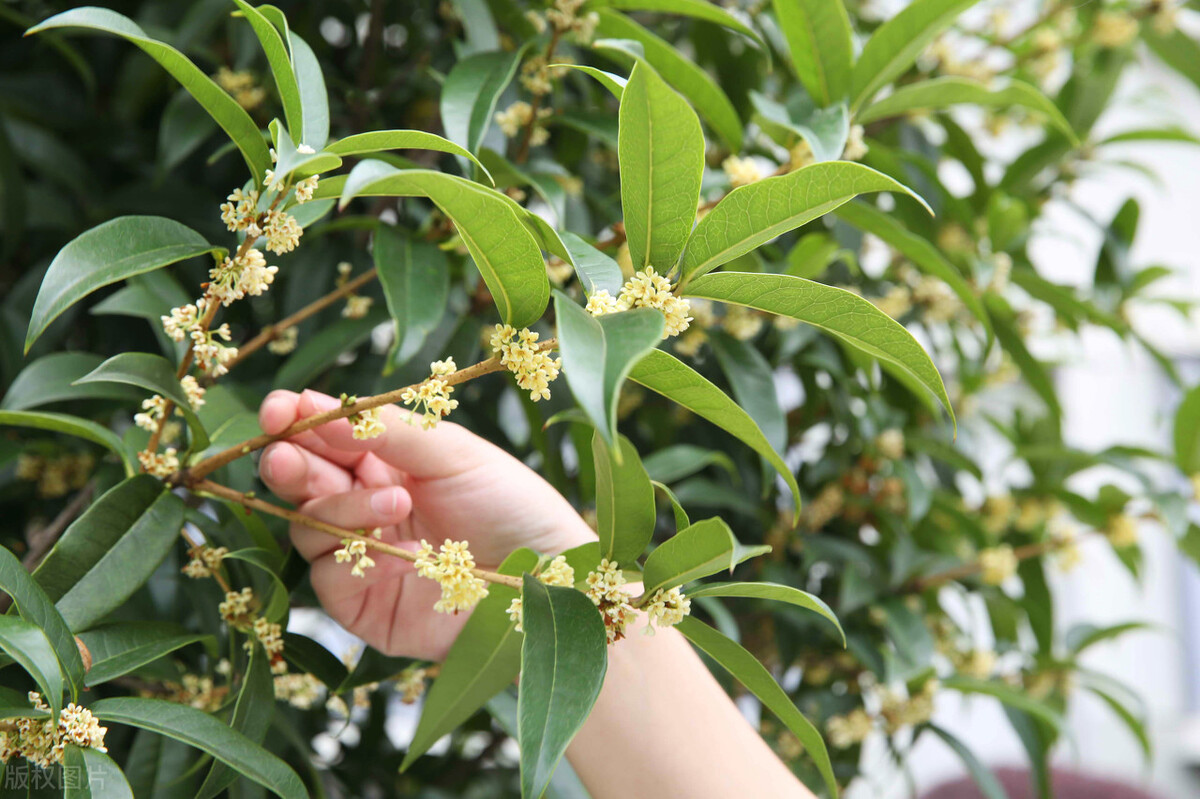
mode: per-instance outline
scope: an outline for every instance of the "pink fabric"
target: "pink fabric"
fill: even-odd
[[[1073,772],[1057,770],[1051,773],[1055,799],[1160,799],[1160,797],[1140,789],[1110,779],[1091,777]],[[1000,768],[993,771],[1010,799],[1036,799],[1036,794],[1029,771],[1015,768]],[[969,776],[943,784],[923,795],[922,799],[984,799],[983,795]]]

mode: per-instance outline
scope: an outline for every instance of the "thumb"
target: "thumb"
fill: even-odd
[[[387,430],[374,439],[358,440],[353,437],[351,422],[345,419],[335,420],[312,430],[331,447],[351,452],[372,452],[383,461],[417,479],[437,479],[451,476],[472,468],[500,451],[488,442],[454,423],[442,422],[432,429],[422,428],[419,416],[390,404],[379,407],[380,418]],[[305,390],[300,397],[297,410],[300,419],[340,407],[340,399],[311,390]]]

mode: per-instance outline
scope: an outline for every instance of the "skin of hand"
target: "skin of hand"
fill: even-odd
[[[259,464],[261,478],[278,497],[295,504],[305,514],[349,530],[382,528],[382,541],[416,552],[423,538],[436,548],[446,539],[466,540],[479,568],[494,570],[511,551],[523,546],[551,555],[596,539],[595,534],[561,495],[532,470],[501,449],[452,422],[442,422],[430,431],[408,422],[409,413],[391,404],[380,408],[387,433],[370,440],[354,440],[348,420],[338,420],[266,447]],[[383,653],[441,661],[470,614],[445,615],[432,610],[441,592],[436,582],[418,576],[412,563],[380,553],[371,553],[376,563],[361,579],[350,574],[350,563],[336,563],[333,552],[342,546],[336,537],[293,523],[290,532],[294,545],[311,564],[311,581],[325,609],[341,625]],[[265,433],[277,434],[299,420],[340,406],[339,399],[310,390],[301,393],[273,391],[260,406],[259,423]]]

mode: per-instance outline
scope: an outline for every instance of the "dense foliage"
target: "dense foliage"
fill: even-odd
[[[1200,552],[1200,390],[1184,393],[1170,454],[1127,446],[1088,453],[1066,447],[1052,370],[1027,344],[1048,331],[1104,327],[1150,351],[1177,384],[1175,369],[1128,321],[1131,304],[1163,301],[1153,291],[1170,267],[1130,262],[1140,209],[1132,199],[1100,227],[1105,239],[1089,286],[1050,283],[1026,251],[1031,230],[1083,170],[1128,165],[1111,145],[1145,139],[1200,143],[1181,127],[1091,135],[1126,68],[1156,57],[1200,86],[1200,45],[1175,26],[1191,9],[1162,0],[1075,4],[1047,0],[1017,13],[967,0],[915,0],[898,10],[824,0],[713,4],[700,0],[466,0],[262,5],[201,0],[66,10],[48,2],[6,3],[0,66],[0,287],[0,506],[6,516],[0,585],[16,609],[0,619],[0,756],[9,788],[110,796],[253,795],[585,795],[565,763],[550,773],[589,709],[631,609],[620,582],[645,580],[637,605],[692,640],[731,688],[762,702],[761,732],[814,792],[830,797],[856,777],[864,739],[881,739],[900,763],[919,736],[941,736],[992,797],[1004,793],[969,750],[929,719],[939,691],[985,694],[999,700],[1029,753],[1040,794],[1072,689],[1098,694],[1149,752],[1135,688],[1076,666],[1081,651],[1137,626],[1059,628],[1045,573],[1078,565],[1077,537],[1102,534],[1137,580],[1141,521],[1155,519],[1193,556]],[[317,605],[304,564],[283,535],[295,513],[261,487],[250,456],[267,443],[254,410],[270,389],[308,387],[344,397],[323,419],[350,418],[363,438],[378,435],[377,406],[399,401],[432,425],[447,415],[531,464],[594,522],[601,542],[559,555],[521,550],[476,568],[464,546],[401,552],[361,530],[341,530],[347,581],[383,557],[406,557],[444,588],[439,610],[476,609],[444,663],[413,661],[368,649],[346,662],[312,638],[287,630],[289,613]],[[1103,464],[1131,478],[1083,496],[1073,478]],[[388,721],[425,695],[412,740]],[[1006,469],[987,469],[979,454],[996,435],[1006,442]],[[570,697],[574,713],[549,713],[548,678]],[[985,607],[987,630],[959,610]]]

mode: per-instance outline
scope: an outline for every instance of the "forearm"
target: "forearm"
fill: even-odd
[[[768,796],[783,799],[813,799],[813,795],[788,770],[745,719],[681,634],[672,629],[646,637],[640,624],[631,628],[629,637],[611,647],[606,681],[593,712],[568,750],[568,758],[594,799],[631,799],[654,796],[685,796],[691,799],[727,799],[734,796]]]

